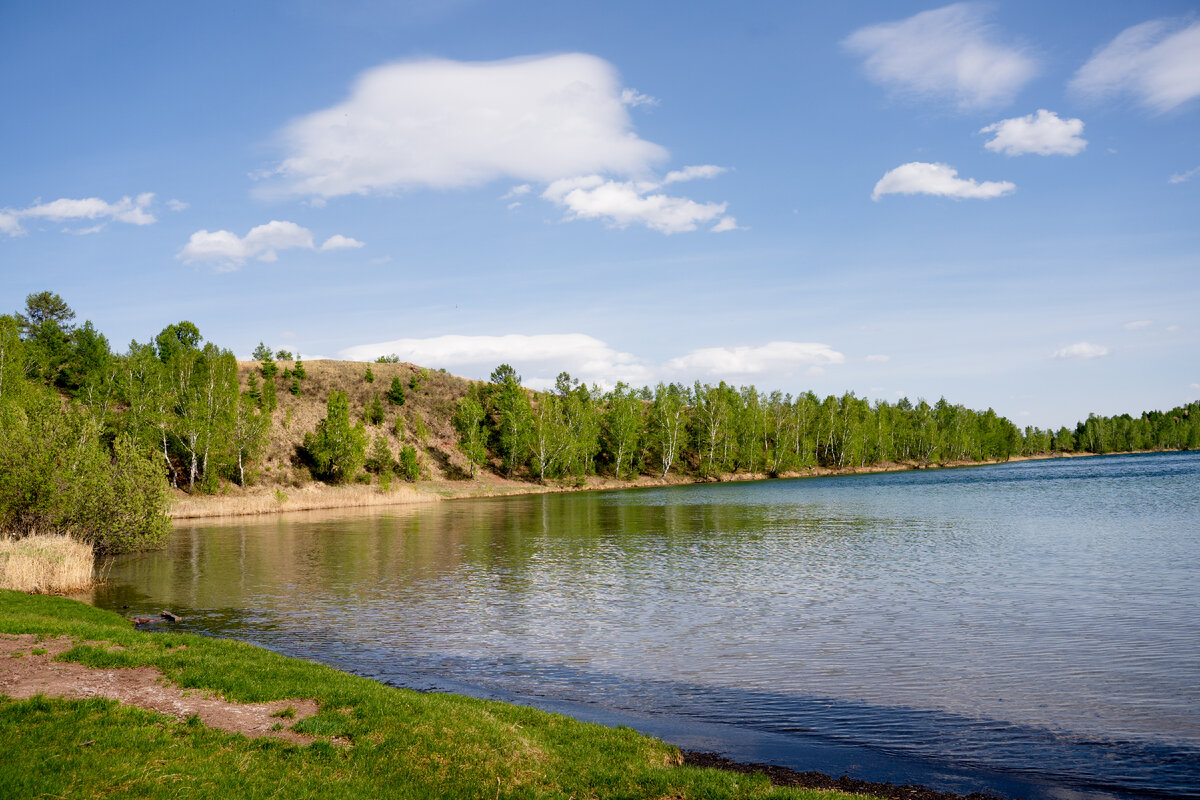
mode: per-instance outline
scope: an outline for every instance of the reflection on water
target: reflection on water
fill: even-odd
[[[353,517],[312,516],[178,529],[168,551],[121,559],[96,603],[117,608],[184,610],[190,629],[234,636],[411,686],[463,685],[522,698],[552,697],[611,709],[650,710],[792,735],[860,742],[896,754],[1044,775],[1052,782],[1183,796],[1200,777],[1200,589],[1200,459],[1194,454],[1155,454],[916,473],[453,502]]]

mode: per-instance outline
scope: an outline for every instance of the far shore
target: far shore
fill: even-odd
[[[507,479],[494,474],[481,472],[474,480],[397,482],[386,493],[377,486],[354,485],[332,486],[314,482],[299,488],[272,486],[244,489],[234,486],[214,495],[174,493],[169,515],[176,522],[200,519],[238,518],[306,511],[361,509],[434,503],[446,500],[569,492],[622,490],[703,483],[767,480],[773,477],[760,473],[736,473],[708,479],[671,475],[665,477],[643,476],[631,481],[592,475],[582,481],[571,479],[541,483]],[[1013,457],[1005,461],[960,461],[926,465],[889,462],[862,467],[832,468],[818,467],[798,472],[781,473],[775,477],[781,479],[900,472],[922,469],[956,468],[1035,460],[1090,457],[1096,453],[1064,453]]]

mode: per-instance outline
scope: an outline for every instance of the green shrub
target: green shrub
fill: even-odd
[[[301,380],[306,379],[307,373],[302,361],[297,359],[293,367],[292,373],[295,378]]]
[[[400,378],[397,376],[392,379],[391,384],[387,393],[387,397],[390,403],[394,405],[403,405],[405,401],[405,392],[403,384]]]
[[[289,387],[289,392],[294,396],[300,396],[301,392],[301,388],[298,379],[293,379]]]
[[[334,390],[327,401],[327,416],[318,423],[316,431],[305,436],[304,447],[314,466],[314,475],[322,480],[333,483],[339,483],[350,479],[363,464],[366,446],[366,433],[361,423],[355,426],[350,425],[348,399],[344,392]]]
[[[365,371],[364,378],[367,383],[373,383],[375,379],[375,376],[370,366],[367,366]]]
[[[364,411],[364,418],[367,424],[374,426],[380,425],[384,420],[384,409],[382,403],[378,394],[376,394],[371,402]]]
[[[399,460],[399,475],[409,482],[416,481],[420,476],[420,465],[416,450],[412,445],[405,445],[400,449]]]

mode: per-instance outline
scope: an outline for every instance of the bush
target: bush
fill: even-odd
[[[420,476],[420,465],[416,450],[412,445],[406,445],[401,448],[399,456],[399,475],[409,482],[416,481]]]
[[[64,408],[56,395],[47,392],[33,397],[26,407],[8,405],[0,408],[0,526],[20,536],[36,533],[68,534],[94,545],[97,551],[110,553],[160,548],[169,533],[167,481],[158,462],[140,453],[128,436],[118,436],[111,451],[102,443],[97,426],[89,415],[71,405]]]
[[[403,384],[400,378],[397,376],[392,379],[391,384],[387,393],[387,397],[390,403],[394,405],[403,405],[405,401],[405,392]]]
[[[367,423],[373,426],[380,425],[384,420],[384,409],[378,394],[376,394],[372,401],[364,411],[364,418]]]
[[[350,479],[363,464],[366,446],[366,433],[361,423],[355,426],[350,425],[348,399],[343,391],[335,391],[330,394],[327,404],[327,416],[318,423],[316,431],[305,436],[304,447],[314,466],[314,475],[322,480],[333,483],[340,483]]]
[[[373,383],[375,379],[375,376],[370,366],[367,366],[365,371],[364,378],[367,383]]]

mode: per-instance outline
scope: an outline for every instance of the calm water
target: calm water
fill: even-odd
[[[686,746],[835,773],[1029,797],[1198,796],[1200,756],[1200,453],[1105,457],[926,472],[456,502],[357,517],[301,516],[246,524],[179,528],[167,551],[116,562],[98,604],[132,613],[170,609],[186,615],[184,628],[244,639],[402,685],[512,699],[603,721],[628,723]]]

